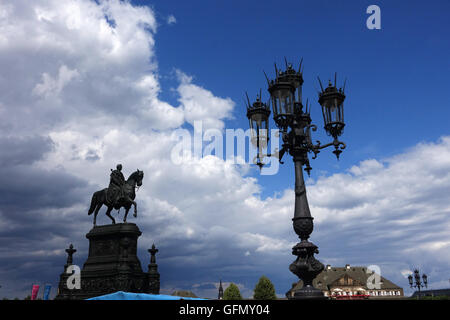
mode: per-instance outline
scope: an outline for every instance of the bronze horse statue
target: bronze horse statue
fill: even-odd
[[[132,204],[134,207],[134,217],[137,217],[137,205],[134,200],[136,195],[135,190],[136,188],[141,186],[144,174],[143,171],[138,170],[131,174],[125,182],[123,186],[123,193],[121,197],[114,202],[114,199],[108,198],[108,188],[103,189],[95,192],[92,197],[91,204],[88,212],[88,216],[94,213],[94,218],[93,223],[95,228],[97,215],[101,207],[104,205],[107,207],[106,215],[111,219],[113,224],[115,224],[115,219],[111,216],[111,212],[113,208],[118,210],[122,207],[125,208],[125,213],[124,217],[123,222],[126,223],[127,216]]]

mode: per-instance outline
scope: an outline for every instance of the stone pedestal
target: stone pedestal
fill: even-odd
[[[148,273],[142,271],[141,264],[137,256],[137,241],[141,233],[136,224],[130,223],[121,223],[94,227],[86,236],[89,240],[89,255],[81,271],[81,289],[68,289],[66,282],[69,275],[65,273],[61,274],[57,299],[84,299],[120,291],[139,293],[150,293],[159,294],[159,274],[156,270],[156,263],[150,268]],[[67,264],[64,268],[66,272]]]

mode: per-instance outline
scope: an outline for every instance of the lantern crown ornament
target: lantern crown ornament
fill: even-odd
[[[299,68],[297,72],[293,67],[292,63],[288,63],[285,57],[285,61],[286,69],[283,73],[283,71],[278,72],[278,70],[275,63],[275,68],[277,73],[277,77],[278,81],[283,82],[288,82],[292,84],[296,90],[301,87],[304,81],[303,82],[303,77],[302,64],[303,58],[300,62]],[[301,98],[299,97],[298,101],[301,101]]]

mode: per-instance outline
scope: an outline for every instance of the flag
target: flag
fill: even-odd
[[[44,295],[43,300],[49,300],[50,291],[51,289],[51,285],[46,285],[44,291]]]
[[[33,285],[32,288],[31,300],[36,300],[39,290],[39,285]]]

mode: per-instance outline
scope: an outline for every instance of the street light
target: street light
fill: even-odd
[[[316,158],[321,149],[332,146],[336,149],[332,152],[338,157],[346,145],[337,139],[342,133],[345,125],[343,115],[343,104],[345,97],[344,88],[336,88],[336,74],[334,85],[330,82],[328,87],[324,90],[319,78],[321,89],[318,102],[321,106],[324,120],[324,129],[334,140],[322,146],[319,140],[313,145],[311,137],[311,130],[316,131],[317,127],[311,123],[310,108],[308,101],[303,106],[302,97],[303,73],[301,68],[302,60],[297,72],[292,65],[286,61],[286,70],[282,71],[275,66],[276,78],[270,81],[265,73],[270,95],[274,120],[282,135],[283,144],[278,156],[280,163],[284,154],[288,152],[293,158],[295,169],[295,208],[293,222],[293,227],[301,241],[293,247],[292,252],[297,258],[288,268],[303,281],[303,287],[295,292],[292,299],[324,299],[322,291],[313,287],[312,283],[315,277],[324,269],[324,265],[313,257],[318,251],[318,247],[307,240],[313,230],[313,220],[309,208],[303,174],[303,166],[309,176],[311,169],[308,153],[314,153],[312,160]],[[267,141],[260,137],[267,136],[269,112],[267,104],[261,103],[261,93],[252,106],[248,99],[247,112],[253,139]],[[262,133],[253,130],[258,119],[264,123]],[[257,165],[261,168],[263,164],[260,159],[262,144],[257,142],[258,161]],[[262,128],[258,123],[257,128]]]
[[[420,274],[418,269],[415,269],[414,272],[414,278],[413,280],[413,276],[411,273],[408,277],[409,283],[411,288],[417,288],[419,292],[418,297],[419,299],[420,297],[420,292],[422,287],[427,287],[428,279],[427,280],[427,275],[425,274],[422,275],[422,282],[421,279]]]

